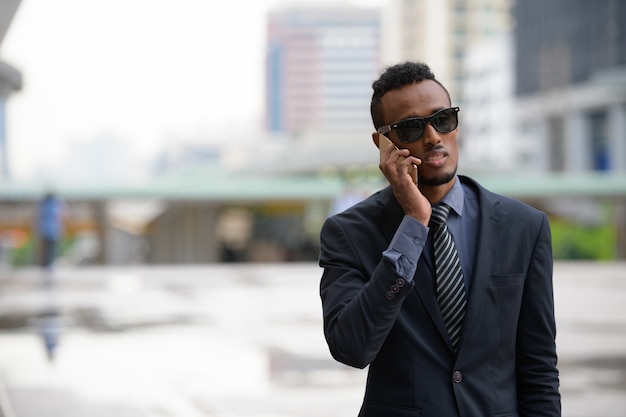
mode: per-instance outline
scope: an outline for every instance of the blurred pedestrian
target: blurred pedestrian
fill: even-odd
[[[64,231],[64,203],[52,192],[47,192],[39,204],[38,232],[41,244],[40,265],[44,268],[49,270],[52,269],[58,250],[59,243]]]
[[[61,322],[61,317],[56,309],[53,309],[48,311],[44,311],[39,318],[39,330],[44,346],[47,358],[50,362],[54,361],[60,338]]]
[[[458,152],[457,131],[459,107],[452,107],[449,93],[425,64],[409,62],[388,67],[373,85],[371,112],[376,131],[372,135],[374,144],[381,149],[379,166],[390,185],[345,211],[327,219],[321,230],[320,266],[324,268],[320,286],[326,341],[335,360],[359,368],[370,367],[360,417],[450,417],[505,416],[516,417],[561,416],[561,410],[555,339],[551,238],[547,215],[516,200],[489,192],[469,177],[457,175]],[[393,143],[384,148],[385,133]]]

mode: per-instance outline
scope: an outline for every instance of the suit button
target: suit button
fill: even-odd
[[[405,284],[405,280],[402,278],[398,278],[396,281],[396,285],[399,287],[403,287]]]
[[[458,383],[460,383],[462,380],[462,374],[459,370],[453,372],[453,377],[452,375],[453,382]]]
[[[391,291],[394,293],[398,293],[399,291],[399,286],[394,284],[394,285],[391,286]]]
[[[395,298],[395,294],[391,291],[387,291],[385,295],[386,297],[386,299],[391,300],[394,298]]]

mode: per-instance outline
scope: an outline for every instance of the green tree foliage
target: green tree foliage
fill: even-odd
[[[554,259],[559,260],[612,260],[616,259],[617,238],[617,231],[609,225],[604,224],[591,226],[579,224],[563,219],[550,219],[552,234]]]

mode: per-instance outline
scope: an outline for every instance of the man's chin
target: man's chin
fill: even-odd
[[[427,176],[419,175],[418,180],[418,185],[429,186],[438,186],[447,184],[455,178],[456,174],[456,169],[455,171],[446,173],[442,173],[441,175],[433,176]]]

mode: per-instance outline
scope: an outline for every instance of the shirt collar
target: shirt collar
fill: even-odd
[[[445,195],[441,201],[451,207],[451,209],[455,211],[457,215],[462,216],[463,209],[464,205],[464,192],[460,180],[457,175],[455,178],[455,182],[452,189]]]

